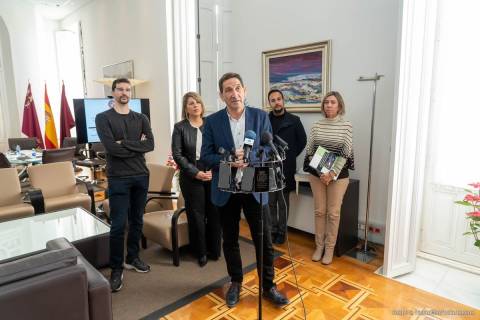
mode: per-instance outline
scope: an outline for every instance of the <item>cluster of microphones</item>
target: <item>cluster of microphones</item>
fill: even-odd
[[[285,158],[285,154],[288,149],[288,143],[277,135],[273,137],[270,132],[267,131],[262,133],[261,138],[260,146],[256,151],[255,149],[257,162],[264,161],[281,161]],[[256,136],[255,132],[251,130],[246,130],[243,146],[244,155],[242,160],[247,163],[248,163],[252,160],[251,157]],[[224,162],[233,162],[237,160],[235,154],[235,149],[228,151],[221,147],[219,147],[218,152],[223,158]],[[264,153],[266,157],[262,157]]]
[[[283,172],[283,166],[282,162],[285,158],[288,145],[284,140],[277,135],[273,137],[270,132],[263,132],[261,136],[260,147],[253,149],[256,137],[256,133],[250,129],[245,132],[243,147],[244,155],[242,161],[249,166],[239,169],[232,169],[228,164],[240,160],[235,157],[235,149],[228,151],[221,147],[217,151],[222,157],[223,161],[220,166],[220,177],[218,187],[227,190],[247,192],[260,191],[273,191],[284,187],[285,179]]]

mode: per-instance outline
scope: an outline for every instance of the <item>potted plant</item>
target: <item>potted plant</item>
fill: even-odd
[[[466,189],[467,193],[462,201],[455,201],[455,203],[465,206],[469,207],[472,211],[466,213],[466,218],[469,219],[469,223],[470,231],[465,232],[463,235],[473,235],[475,240],[474,245],[480,249],[480,188],[480,182],[469,184],[474,190]]]

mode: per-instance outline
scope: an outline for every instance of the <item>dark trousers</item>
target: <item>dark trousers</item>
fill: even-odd
[[[205,182],[191,179],[182,175],[180,177],[180,185],[185,202],[186,211],[188,220],[189,236],[189,240],[191,247],[196,255],[200,257],[208,254],[215,258],[220,257],[221,249],[221,229],[219,213],[217,209],[212,203],[210,199],[210,182]]]
[[[223,232],[223,249],[228,271],[232,282],[243,282],[243,277],[242,264],[238,240],[239,236],[239,225],[241,209],[243,208],[243,212],[246,218],[254,242],[257,261],[257,272],[260,272],[259,266],[260,232],[260,205],[251,194],[232,194],[225,206],[219,207],[220,214]],[[262,287],[267,290],[274,286],[273,280],[274,278],[274,269],[273,265],[274,255],[270,231],[270,224],[266,206],[264,206],[263,215],[263,280]]]
[[[128,223],[127,254],[126,261],[130,262],[138,257],[139,249],[139,242],[142,234],[143,222],[143,217],[147,195],[149,182],[149,176],[133,176],[129,177],[112,177],[108,179],[108,192],[110,208],[111,227],[110,232],[110,267],[113,269],[123,269],[125,228],[128,218]]]
[[[290,191],[284,189],[269,193],[269,209],[271,224],[271,230],[272,234],[284,235],[287,230],[287,224],[289,212],[289,195]]]

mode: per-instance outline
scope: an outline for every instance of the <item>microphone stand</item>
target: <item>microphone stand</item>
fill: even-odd
[[[259,232],[260,240],[259,257],[260,261],[259,262],[259,270],[260,268],[259,277],[259,286],[258,307],[258,320],[262,320],[262,304],[263,282],[263,241],[263,237],[264,233],[263,228],[263,192],[260,192],[260,234]],[[265,166],[264,165],[263,149],[259,150],[261,162],[261,167]]]

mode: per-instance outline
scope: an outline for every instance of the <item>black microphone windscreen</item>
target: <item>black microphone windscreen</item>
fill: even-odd
[[[288,143],[279,136],[277,135],[274,136],[275,139],[282,148],[284,148],[288,147]]]
[[[261,140],[261,144],[264,145],[269,145],[269,143],[273,140],[272,135],[270,132],[266,131],[262,133]]]

